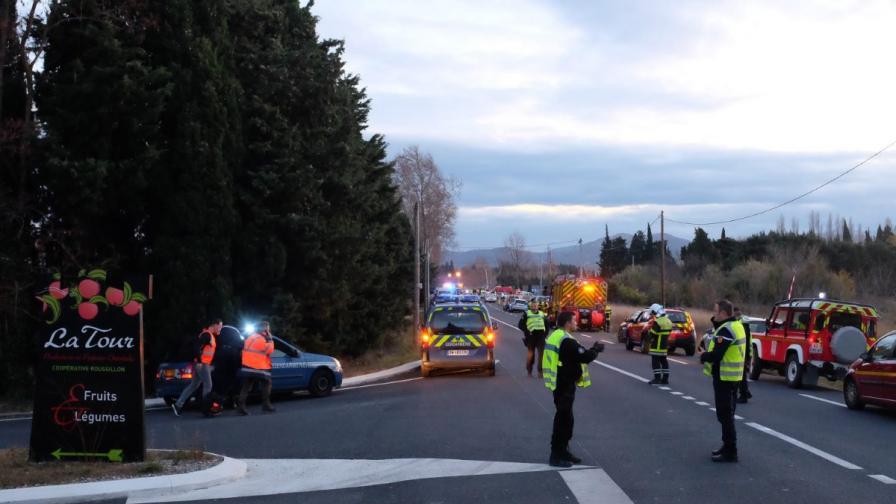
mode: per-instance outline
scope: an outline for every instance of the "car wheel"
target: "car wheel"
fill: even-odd
[[[627,336],[625,342],[626,340],[625,346],[627,351],[633,351],[634,345],[632,341],[630,336]]]
[[[309,391],[312,396],[317,397],[323,397],[329,395],[333,389],[334,383],[333,375],[329,370],[319,369],[313,373],[309,385]]]
[[[617,333],[617,342],[619,343],[623,343],[625,340],[625,336],[623,331],[621,327]]]
[[[493,362],[492,365],[488,368],[487,369],[487,375],[490,377],[494,377],[496,373],[496,367]]]
[[[804,369],[803,365],[799,363],[796,353],[790,353],[788,356],[785,366],[785,381],[789,387],[797,389],[802,388],[802,381]]]
[[[758,381],[760,377],[762,370],[762,361],[757,355],[755,347],[752,352],[750,366],[749,376],[750,380],[754,381]]]
[[[865,404],[862,400],[855,382],[853,378],[847,378],[844,383],[844,401],[848,408],[854,410],[860,410],[864,408]]]
[[[696,352],[696,350],[694,345],[691,345],[685,349],[685,352],[687,356],[694,356]]]
[[[163,398],[166,405],[170,407],[171,406],[176,403],[177,398],[176,398],[172,396],[167,396]]]
[[[667,355],[670,356],[674,355],[675,353],[676,347],[672,347],[670,346],[667,351]]]
[[[421,366],[421,377],[426,378],[430,377],[432,372],[430,368],[423,366]]]

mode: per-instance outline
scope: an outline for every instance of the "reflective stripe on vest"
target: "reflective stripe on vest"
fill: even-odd
[[[652,324],[649,333],[651,344],[649,350],[650,355],[667,355],[668,351],[668,346],[669,336],[674,326],[670,319],[666,315],[655,317],[655,324]],[[659,330],[655,329],[656,324],[660,326]]]
[[[531,332],[539,330],[544,332],[545,328],[543,314],[539,312],[534,312],[530,310],[526,312],[526,326],[528,331]]]
[[[548,338],[546,342],[542,357],[543,374],[545,385],[549,390],[554,391],[557,385],[557,375],[559,367],[562,365],[559,358],[559,350],[563,341],[568,338],[576,340],[561,329],[556,329]],[[582,375],[576,385],[583,388],[591,386],[590,375],[587,364],[581,364],[582,368]]]
[[[271,370],[271,364],[270,355],[273,351],[273,342],[266,341],[263,335],[255,333],[245,341],[241,356],[243,366],[255,369],[264,370]]]
[[[729,381],[733,382],[742,381],[745,362],[746,340],[746,334],[742,322],[737,320],[727,322],[721,326],[715,331],[714,336],[717,336],[720,330],[727,327],[734,336],[734,340],[729,346],[722,358],[722,360],[719,364],[719,377],[721,381]],[[704,375],[712,377],[712,363],[708,362],[704,364]],[[707,351],[712,352],[715,346],[716,337],[710,341]]]
[[[204,334],[208,334],[210,338],[210,343],[202,347],[200,358],[200,362],[204,364],[211,364],[215,353],[216,347],[216,339],[215,335],[208,331],[204,331],[200,334],[200,338]]]

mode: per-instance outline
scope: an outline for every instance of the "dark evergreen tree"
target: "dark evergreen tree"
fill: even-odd
[[[605,278],[611,278],[615,272],[613,261],[612,241],[609,235],[608,225],[605,225],[605,237],[601,244],[601,249],[599,257],[599,264],[601,275]]]
[[[644,262],[652,262],[656,256],[657,250],[653,237],[651,226],[649,223],[647,227],[646,239],[646,243],[642,260]]]
[[[842,241],[849,243],[853,242],[852,241],[852,238],[851,233],[846,220],[844,219],[842,223]]]
[[[633,235],[629,246],[630,254],[636,264],[641,264],[645,262],[646,237],[644,231],[638,230]]]

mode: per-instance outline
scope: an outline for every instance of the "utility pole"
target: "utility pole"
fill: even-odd
[[[430,273],[431,268],[430,264],[431,260],[431,251],[429,242],[427,239],[425,246],[426,250],[425,254],[425,299],[427,310],[429,306],[431,301],[431,288],[430,281],[431,271]]]
[[[420,291],[421,287],[420,278],[420,219],[419,202],[415,202],[414,209],[415,233],[414,256],[415,261],[413,297],[414,309],[414,333],[416,338],[416,332],[421,328],[420,297]]]
[[[579,246],[579,276],[580,278],[584,277],[583,264],[583,258],[582,247],[583,241],[581,237],[578,242]]]
[[[661,303],[665,308],[666,302],[666,271],[665,250],[666,250],[664,234],[664,211],[661,211],[660,221],[661,219],[661,238],[660,242],[661,246]]]
[[[484,267],[485,276],[486,290],[487,292],[489,289],[489,279],[488,272],[490,267],[487,262]]]

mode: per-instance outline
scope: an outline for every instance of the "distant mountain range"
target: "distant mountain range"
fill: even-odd
[[[578,265],[582,263],[592,265],[596,263],[602,248],[602,239],[583,243],[581,249],[576,245],[557,248],[551,251],[553,264],[565,264]],[[483,258],[492,266],[497,266],[500,260],[506,259],[509,250],[504,247],[489,249],[479,249],[467,251],[456,251],[448,250],[445,255],[445,261],[453,261],[456,267],[464,267],[475,263],[478,258]],[[680,249],[690,241],[671,235],[666,235],[669,250],[676,259],[680,256]],[[537,264],[546,262],[547,252],[528,252],[530,263]],[[623,237],[629,245],[632,234],[616,234],[610,238]]]

